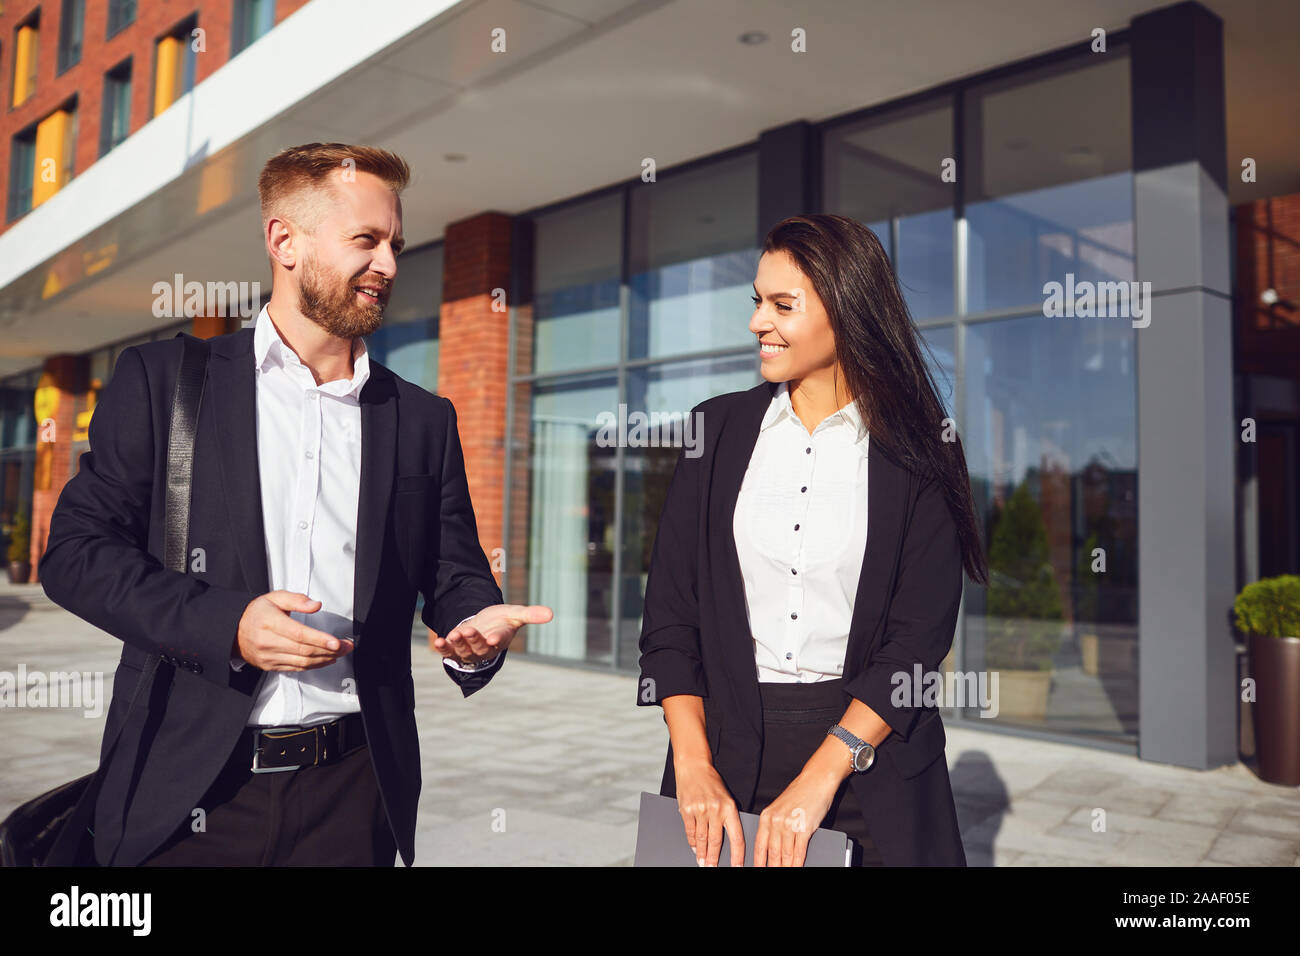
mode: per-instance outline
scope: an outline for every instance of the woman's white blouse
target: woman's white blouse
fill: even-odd
[[[851,620],[865,551],[867,528],[868,435],[853,402],[826,418],[810,434],[792,408],[786,383],[780,384],[764,417],[735,507],[733,528],[743,580],[759,682],[813,682],[842,676]]]

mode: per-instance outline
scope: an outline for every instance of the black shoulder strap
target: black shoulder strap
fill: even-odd
[[[164,567],[186,574],[188,564],[188,538],[193,454],[198,415],[206,376],[208,345],[207,341],[179,331],[176,336],[183,339],[182,361],[176,379],[168,437],[164,523]],[[143,689],[150,685],[161,660],[157,654],[149,656],[118,732],[124,727]],[[105,755],[105,764],[116,744],[116,736]]]
[[[188,533],[194,444],[198,414],[206,375],[208,345],[206,341],[181,332],[184,347],[181,365],[177,378],[169,432],[167,456],[167,484],[165,506],[165,523],[164,564],[168,569],[186,572],[188,564]]]

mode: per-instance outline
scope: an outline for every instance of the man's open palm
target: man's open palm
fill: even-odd
[[[438,638],[430,628],[430,643],[434,650],[463,664],[472,664],[492,659],[506,649],[520,627],[529,624],[540,624],[548,622],[553,618],[553,611],[548,606],[501,604],[487,607],[445,635]]]

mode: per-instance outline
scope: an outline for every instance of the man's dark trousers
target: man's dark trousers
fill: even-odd
[[[142,866],[393,866],[397,848],[388,823],[367,746],[359,747],[333,763],[268,773],[251,772],[251,737],[247,731],[197,808],[203,811],[185,822]]]

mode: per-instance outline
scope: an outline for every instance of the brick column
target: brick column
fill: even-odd
[[[32,583],[38,582],[37,567],[48,539],[50,519],[61,490],[73,473],[75,465],[72,459],[74,432],[78,413],[86,410],[89,388],[89,357],[63,354],[47,358],[34,397],[37,422],[37,443],[33,490],[31,526],[31,543]]]
[[[232,317],[213,315],[211,316],[197,316],[193,317],[191,334],[199,338],[206,339],[240,330],[241,320],[237,317]]]
[[[444,242],[444,286],[440,317],[438,393],[449,399],[456,407],[459,435],[464,453],[468,482],[481,544],[490,564],[496,565],[494,550],[504,548],[503,517],[509,304],[505,293],[509,289],[512,218],[504,214],[488,212],[448,225]],[[503,576],[493,570],[499,585]]]

